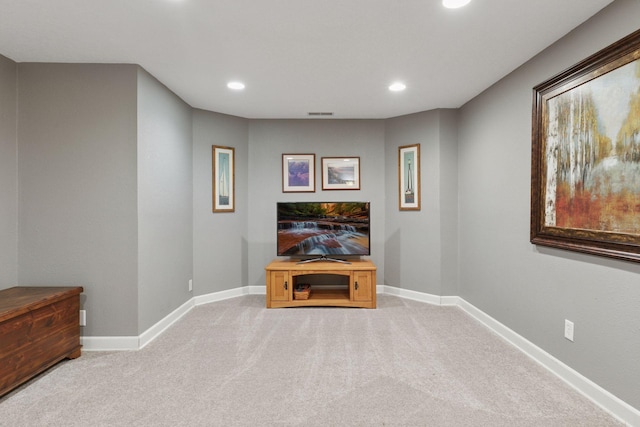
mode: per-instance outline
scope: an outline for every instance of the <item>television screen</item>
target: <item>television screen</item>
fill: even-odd
[[[296,202],[292,203],[277,203],[277,256],[317,256],[338,255],[347,256],[370,255],[370,202]]]

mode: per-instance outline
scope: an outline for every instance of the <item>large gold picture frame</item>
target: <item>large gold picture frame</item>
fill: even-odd
[[[531,199],[531,214],[530,241],[536,244],[631,261],[640,262],[640,31],[637,31],[533,88]]]

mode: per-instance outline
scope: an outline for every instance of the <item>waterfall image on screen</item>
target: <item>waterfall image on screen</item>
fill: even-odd
[[[277,255],[282,256],[306,256],[315,255],[319,256],[336,255],[370,255],[370,223],[369,202],[299,202],[295,203],[277,203]]]

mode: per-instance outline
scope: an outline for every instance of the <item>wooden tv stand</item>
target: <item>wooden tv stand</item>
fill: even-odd
[[[297,307],[312,306],[324,306],[376,308],[376,267],[370,260],[353,260],[350,264],[346,264],[324,261],[299,264],[295,261],[283,260],[275,260],[265,267],[267,288],[266,301],[267,308]],[[308,299],[295,299],[294,290],[296,284],[305,283],[305,277],[311,275],[329,275],[342,276],[345,284],[341,286],[312,286],[310,295]]]

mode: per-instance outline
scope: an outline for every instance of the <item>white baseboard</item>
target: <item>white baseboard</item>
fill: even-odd
[[[216,292],[204,295],[194,297],[194,302],[196,306],[224,300],[227,299],[245,295],[249,294],[249,286],[244,286],[228,290]]]
[[[97,336],[85,336],[79,338],[84,351],[125,351],[140,350],[159,336],[167,329],[191,310],[195,306],[223,300],[239,296],[245,295],[249,293],[248,287],[241,287],[235,289],[222,291],[200,296],[193,297],[175,310],[145,331],[139,336],[109,336],[103,337]]]
[[[410,290],[384,285],[383,293],[421,302],[423,302],[435,305],[441,305],[441,299],[442,297],[434,295],[416,291]]]
[[[256,295],[266,295],[266,286],[248,286],[249,292],[249,294]]]
[[[443,296],[441,297],[440,298],[440,305],[443,306],[460,306],[460,301],[462,301],[461,297],[455,296]]]
[[[384,285],[382,293],[399,297],[441,306],[457,306],[518,349],[606,411],[619,420],[630,426],[640,426],[640,411],[620,399],[540,348],[493,318],[458,296],[440,296]]]
[[[171,313],[141,334],[139,338],[139,348],[141,349],[160,335],[167,329],[191,310],[194,306],[194,298],[191,298]]]
[[[460,297],[457,305],[465,312],[511,344],[576,390],[616,418],[630,426],[640,426],[640,410],[633,407],[582,375],[553,356],[485,313]]]
[[[504,325],[458,296],[440,296],[384,285],[377,285],[377,293],[386,294],[440,306],[457,306],[535,361],[616,418],[630,426],[640,426],[640,411],[612,394]],[[250,294],[262,295],[266,294],[266,286],[247,286],[194,297],[175,310],[139,336],[101,337],[81,337],[81,343],[85,351],[108,351],[137,350],[142,348],[164,332],[169,327],[196,306]]]
[[[86,336],[84,337],[80,337],[80,342],[83,347],[81,351],[118,351],[139,350],[139,336]]]

